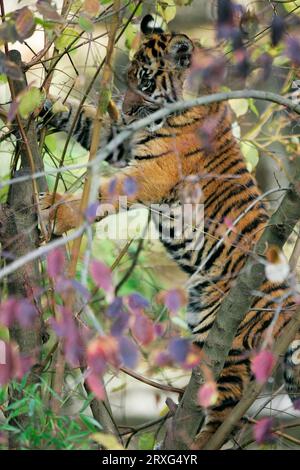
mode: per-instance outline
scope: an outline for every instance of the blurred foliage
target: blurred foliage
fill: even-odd
[[[66,370],[65,388],[62,392],[60,416],[52,412],[50,403],[55,394],[53,387],[54,364],[50,353],[59,338],[64,344],[66,353],[81,356],[73,344],[86,343],[92,370],[94,355],[104,360],[107,383],[120,366],[132,362],[136,354],[149,376],[158,377],[171,385],[176,378],[185,378],[199,358],[188,341],[190,336],[185,319],[185,299],[180,295],[187,278],[168,257],[158,241],[144,240],[142,244],[136,235],[120,241],[105,235],[105,223],[112,224],[117,221],[115,216],[95,227],[92,242],[89,236],[85,236],[81,245],[81,256],[71,288],[86,296],[86,308],[80,319],[85,327],[94,328],[93,333],[80,336],[75,323],[63,309],[66,284],[65,265],[57,276],[49,273],[49,260],[40,262],[45,278],[40,297],[44,319],[50,331],[50,340],[43,346],[42,359],[47,360],[38,384],[27,383],[27,373],[21,379],[12,364],[9,386],[6,382],[0,390],[0,448],[8,448],[7,435],[11,432],[22,449],[85,449],[96,448],[98,444],[114,449],[118,444],[102,432],[101,425],[92,417],[90,403],[94,395],[86,393],[82,384],[83,378],[77,361],[69,361]],[[87,86],[87,77],[104,56],[106,41],[106,24],[113,2],[105,0],[77,0],[72,3],[67,23],[54,2],[38,1],[7,14],[0,27],[0,45],[21,46],[35,34],[42,32],[46,41],[54,41],[56,59],[60,54],[63,59],[56,64],[50,53],[43,64],[38,61],[35,69],[28,72],[30,78],[27,90],[12,100],[8,90],[7,76],[11,79],[19,79],[22,71],[1,52],[0,57],[0,82],[1,108],[13,119],[18,112],[23,119],[33,118],[44,98],[45,76],[54,62],[51,90],[62,98],[70,94],[82,98]],[[236,18],[230,18],[229,30],[226,18],[219,16],[218,21],[206,21],[191,31],[191,35],[215,50],[222,60],[213,62],[207,68],[200,64],[194,64],[194,71],[203,79],[213,80],[225,90],[242,87],[263,86],[284,93],[291,92],[293,84],[299,78],[299,34],[298,30],[300,1],[264,6],[257,2],[251,2],[253,10],[249,13],[241,6],[243,31],[236,27]],[[291,136],[285,130],[290,123],[290,115],[283,113],[276,121],[272,119],[273,113],[252,99],[241,99],[230,102],[233,111],[235,135],[241,142],[241,148],[250,170],[254,172],[262,157],[269,153],[278,164],[274,170],[286,174],[290,156],[299,150],[299,132]],[[116,78],[124,75],[122,57],[132,58],[140,42],[139,23],[147,5],[136,2],[122,2],[123,26],[131,19],[117,48]],[[15,153],[19,136],[1,114],[0,173],[0,201],[5,202],[9,188],[5,183],[19,166]],[[59,167],[66,142],[66,133],[49,133],[45,138],[42,154],[50,192],[56,186],[56,176],[51,170]],[[152,13],[160,14],[171,30],[179,15],[186,15],[188,21],[198,0],[160,0],[152,4]],[[86,271],[86,262],[89,258],[102,263],[99,268],[112,267],[112,281],[114,286],[121,284],[117,297],[124,303],[113,310],[110,292],[97,283],[97,277]],[[58,181],[57,190],[75,192],[82,188],[85,175],[85,168],[66,170]],[[85,165],[88,159],[88,152],[71,138],[64,159],[64,165]],[[153,449],[158,434],[150,428],[127,435],[137,436],[133,446],[139,449]],[[124,346],[119,337],[111,333],[117,322],[125,317],[126,325],[116,325],[125,331],[128,343]],[[126,397],[127,385],[125,380],[112,390],[113,394]],[[0,325],[0,338],[8,343],[8,328],[4,323]],[[25,415],[31,418],[25,428],[12,424]],[[274,143],[279,144],[288,157],[284,158],[271,150]],[[141,226],[147,226],[146,212],[135,216]],[[11,402],[8,394],[9,390],[22,397]],[[106,350],[102,351],[97,339],[105,337]],[[95,103],[97,83],[88,98]],[[45,45],[36,40],[34,51],[40,50]],[[101,384],[97,383],[93,392],[101,392]],[[104,162],[102,167],[106,173],[112,171]],[[228,75],[226,80],[221,80],[226,66]],[[285,20],[274,21],[274,15],[282,16]],[[60,313],[52,323],[56,308]],[[291,36],[287,39],[285,32],[288,27]],[[44,132],[37,126],[38,135]],[[118,356],[122,349],[122,362]],[[6,294],[5,282],[2,291]]]

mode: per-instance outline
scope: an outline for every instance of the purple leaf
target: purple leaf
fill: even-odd
[[[186,296],[184,292],[180,289],[173,289],[169,291],[167,291],[164,295],[164,303],[168,310],[169,310],[173,313],[176,313],[186,302]]]
[[[111,335],[114,336],[119,336],[125,332],[128,328],[129,320],[130,316],[126,313],[124,313],[118,317],[113,324],[111,328]]]
[[[121,315],[124,311],[123,298],[121,297],[116,297],[113,301],[109,306],[107,310],[106,309],[106,314],[110,317],[117,317]]]
[[[262,53],[258,58],[256,62],[262,69],[262,80],[267,80],[270,76],[272,69],[273,59],[271,55],[267,53]]]
[[[12,325],[15,320],[15,309],[17,300],[13,298],[8,298],[7,300],[3,301],[0,305],[0,323],[8,327]]]
[[[16,344],[12,343],[13,342],[8,343],[0,340],[0,387],[7,384],[10,380],[15,379],[21,379],[25,373],[27,373],[29,369],[32,365],[34,361],[33,357],[29,358],[20,356],[19,350]]]
[[[65,258],[63,250],[60,248],[55,248],[48,254],[47,259],[47,269],[48,273],[51,278],[56,279],[63,274],[64,269],[65,265]]]
[[[117,184],[117,180],[118,179],[114,178],[110,180],[108,189],[108,193],[110,196],[114,196],[116,192]]]
[[[230,23],[234,22],[233,21],[234,9],[234,5],[233,5],[231,0],[218,0],[217,5],[217,20],[219,24]]]
[[[298,399],[293,402],[293,406],[295,410],[300,410],[300,399]]]
[[[28,327],[32,325],[38,313],[36,307],[27,299],[21,299],[16,301],[15,308],[15,317],[18,321],[23,327]]]
[[[271,375],[273,367],[276,361],[274,354],[268,350],[262,350],[252,358],[251,364],[251,368],[257,382],[260,383],[265,383]]]
[[[154,340],[155,336],[154,328],[152,320],[149,319],[146,315],[142,314],[137,314],[134,319],[133,326],[132,324],[131,330],[134,336],[137,340],[139,342],[143,345],[145,345],[145,346],[149,344]]]
[[[172,359],[169,353],[165,351],[162,351],[156,356],[155,361],[156,365],[160,367],[170,366],[172,363]]]
[[[79,362],[83,355],[84,347],[82,337],[80,333],[79,328],[74,319],[71,311],[64,307],[57,307],[61,314],[61,318],[58,320],[52,318],[49,322],[54,330],[58,336],[63,338],[63,342],[64,350],[66,357],[67,361],[73,366],[77,366]]]
[[[125,366],[131,368],[135,368],[137,364],[138,358],[138,350],[135,344],[128,338],[123,336],[118,339],[119,343],[119,350],[122,362]]]
[[[267,418],[263,418],[256,423],[254,425],[254,429],[253,429],[256,442],[259,444],[269,443],[274,442],[275,438],[274,434],[272,433],[273,419],[271,418],[265,417]]]
[[[225,67],[226,63],[224,59],[225,58],[219,57],[212,61],[209,65],[204,68],[200,69],[202,76],[203,83],[208,86],[213,87],[219,86],[223,81],[225,79],[226,73],[226,69]]]
[[[137,184],[136,180],[130,177],[128,177],[124,180],[123,187],[123,188],[125,195],[129,196],[129,197],[134,195],[137,191]]]
[[[148,307],[150,305],[148,300],[138,293],[133,293],[135,294],[131,294],[128,298],[128,304],[131,309],[136,310],[144,309]]]
[[[300,44],[298,39],[294,37],[290,36],[289,36],[286,41],[286,53],[287,55],[292,61],[295,65],[300,66]]]
[[[99,202],[96,201],[88,206],[85,213],[86,219],[89,223],[91,223],[95,220],[97,215],[97,211],[100,205]]]
[[[156,336],[161,337],[163,336],[166,330],[165,325],[161,323],[155,323],[154,326],[154,331]]]
[[[189,352],[190,346],[189,340],[180,338],[175,338],[170,341],[168,349],[169,353],[173,360],[179,363],[183,363],[187,360],[186,359]]]
[[[12,325],[14,321],[18,321],[23,327],[28,327],[32,324],[35,319],[37,315],[37,311],[34,305],[27,299],[18,299],[10,298],[0,304],[0,323],[8,327]]]
[[[250,63],[249,56],[247,50],[243,47],[242,47],[235,51],[236,65],[236,69],[237,75],[243,78],[247,77],[250,71]]]
[[[209,381],[199,387],[198,396],[198,403],[201,407],[206,408],[208,408],[216,404],[218,396],[217,384],[213,381]]]
[[[105,371],[108,364],[118,367],[120,362],[119,353],[119,346],[116,338],[112,336],[100,336],[90,342],[87,348],[87,362],[92,372],[98,374],[103,375]]]
[[[106,397],[102,379],[96,374],[94,373],[89,373],[86,379],[88,385],[90,389],[99,400],[105,400]]]
[[[14,120],[16,115],[18,111],[19,106],[19,102],[18,102],[15,100],[13,100],[10,105],[7,116],[8,122],[10,122],[10,123]]]
[[[277,46],[278,42],[279,43],[283,36],[285,28],[284,19],[280,16],[276,14],[273,17],[271,24],[271,40],[272,46]]]
[[[99,261],[95,260],[93,260],[90,265],[90,269],[92,277],[96,285],[101,288],[108,293],[109,293],[113,292],[112,275],[110,268],[108,267],[103,263]]]

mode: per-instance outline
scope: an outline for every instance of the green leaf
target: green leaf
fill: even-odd
[[[59,51],[63,51],[67,48],[72,44],[73,45],[78,40],[79,34],[74,28],[65,28],[62,34],[55,41],[55,46]]]
[[[81,9],[83,4],[83,0],[73,0],[70,7],[70,12],[75,13],[77,14],[80,9]]]
[[[41,104],[44,98],[44,94],[36,87],[30,87],[22,96],[20,100],[18,110],[20,114],[23,118],[27,119],[32,112]]]
[[[80,15],[78,21],[78,23],[81,28],[82,29],[87,32],[91,32],[94,30],[94,26],[92,21],[87,17],[84,15]]]
[[[125,46],[130,50],[132,46],[132,44],[136,36],[137,32],[137,26],[131,23],[129,23],[125,31]]]
[[[7,82],[7,76],[3,74],[0,74],[0,85],[8,83]]]
[[[250,110],[258,117],[259,117],[259,113],[255,104],[253,98],[249,98],[251,99],[248,99],[249,107]]]
[[[8,342],[9,340],[9,332],[8,328],[2,325],[0,325],[0,340]]]
[[[247,167],[249,171],[253,171],[257,164],[259,160],[259,153],[255,145],[250,142],[246,141],[245,142],[241,142],[241,150],[245,158],[247,163]]]
[[[176,6],[174,2],[174,0],[160,0],[158,7],[157,5],[157,10],[158,14],[162,16],[166,23],[168,23],[174,19],[176,15]]]
[[[155,437],[153,433],[146,433],[142,435],[141,435],[138,441],[138,446],[139,450],[152,450],[154,446],[155,442]]]
[[[99,422],[97,421],[92,417],[84,414],[80,414],[80,418],[84,424],[88,427],[90,431],[95,431],[95,428],[102,430],[103,429]]]

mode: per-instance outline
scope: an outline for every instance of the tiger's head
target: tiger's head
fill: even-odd
[[[156,110],[166,103],[170,103],[182,99],[182,93],[183,83],[191,63],[192,54],[194,49],[193,42],[184,34],[166,33],[160,28],[150,26],[154,19],[148,14],[143,20],[141,24],[141,30],[144,35],[144,39],[141,44],[138,50],[135,54],[128,70],[128,89],[125,95],[122,109],[125,116],[131,120],[137,119],[145,116]]]

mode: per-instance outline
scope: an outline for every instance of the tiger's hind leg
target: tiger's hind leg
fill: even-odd
[[[284,373],[285,387],[288,394],[292,402],[294,403],[298,400],[300,404],[300,331],[292,342],[289,347],[285,355],[284,362]]]
[[[233,348],[229,353],[228,358],[221,373],[217,384],[218,388],[218,396],[217,403],[208,410],[204,424],[200,432],[196,437],[193,447],[196,449],[203,449],[216,430],[223,422],[235,406],[240,401],[246,386],[249,382],[252,376],[251,372],[249,355],[243,350],[235,349],[235,341],[233,344]]]

